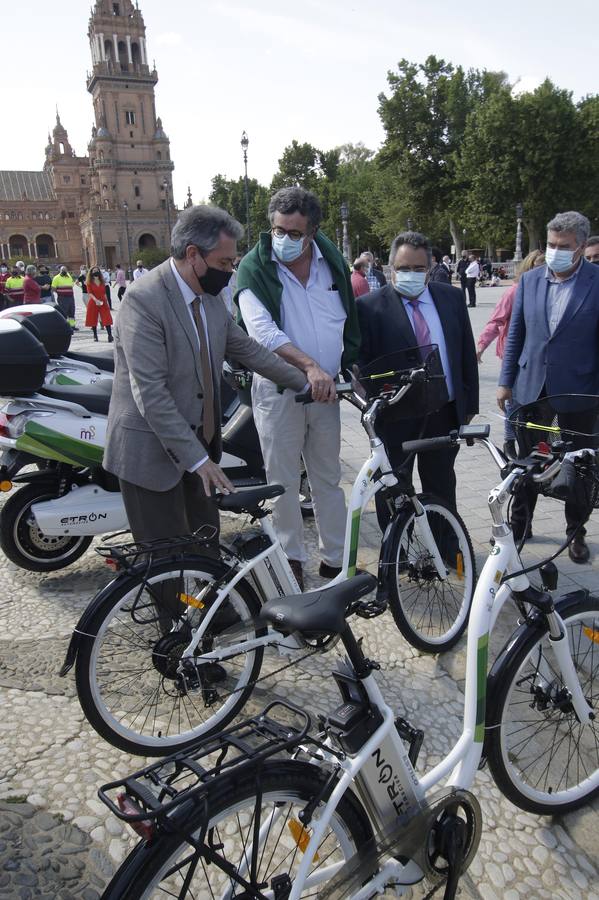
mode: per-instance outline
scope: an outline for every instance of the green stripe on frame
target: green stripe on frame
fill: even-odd
[[[356,566],[361,517],[361,509],[356,509],[352,514],[350,541],[350,546],[348,570],[347,574],[348,578],[353,577],[356,573]]]
[[[488,632],[479,638],[477,648],[477,665],[476,678],[477,690],[476,713],[476,724],[474,738],[474,743],[481,743],[484,739],[486,708],[486,693],[488,654],[489,635]]]
[[[54,452],[55,456],[59,454],[70,463],[84,466],[97,465],[101,464],[103,456],[103,448],[93,444],[85,439],[78,439],[46,427],[34,421],[29,421],[26,426],[25,433],[33,440]],[[81,432],[90,435],[90,427],[83,418]]]

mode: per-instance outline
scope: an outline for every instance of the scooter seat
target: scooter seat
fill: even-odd
[[[238,490],[234,493],[227,495],[219,495],[216,499],[217,504],[221,510],[236,513],[253,513],[258,507],[261,502],[279,496],[285,492],[284,486],[276,484],[268,484],[246,489]]]
[[[82,353],[69,351],[64,355],[68,358],[96,366],[101,371],[114,372],[114,354],[112,350],[105,350],[95,353]]]
[[[352,604],[361,597],[371,592],[377,585],[377,578],[369,573],[362,573],[340,584],[307,593],[292,595],[267,601],[262,608],[259,617],[261,623],[269,624],[276,630],[287,634],[296,632],[310,637],[339,634],[345,629],[345,620],[351,609]]]
[[[112,386],[110,381],[99,382],[94,385],[58,385],[46,386],[40,389],[40,394],[51,398],[79,404],[92,413],[103,415],[107,415],[110,401],[111,388]]]

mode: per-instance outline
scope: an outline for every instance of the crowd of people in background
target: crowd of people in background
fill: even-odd
[[[91,328],[95,340],[98,340],[97,328],[99,320],[101,329],[106,329],[108,341],[112,343],[112,290],[116,291],[119,302],[123,299],[128,283],[126,271],[118,263],[113,271],[98,265],[87,267],[82,264],[75,275],[66,265],[60,265],[53,275],[45,263],[26,265],[23,261],[18,261],[11,267],[5,262],[0,263],[0,310],[23,304],[42,303],[55,303],[74,332],[79,330],[76,323],[75,306],[75,286],[79,285],[86,310],[85,326]],[[133,281],[149,271],[139,259],[133,274]]]

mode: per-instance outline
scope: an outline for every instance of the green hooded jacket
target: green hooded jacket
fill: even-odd
[[[278,276],[277,264],[271,259],[272,247],[270,232],[263,232],[254,248],[243,258],[238,268],[235,299],[238,308],[238,297],[242,290],[250,289],[270,313],[277,327],[281,328],[281,298],[283,288]],[[347,316],[344,328],[344,349],[341,367],[349,367],[356,361],[360,345],[360,335],[356,305],[351,284],[350,272],[344,258],[335,245],[322,232],[317,231],[314,240],[330,268],[334,283],[338,290]],[[239,324],[244,325],[240,312],[238,318]]]

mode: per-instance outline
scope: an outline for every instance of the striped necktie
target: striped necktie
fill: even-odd
[[[408,298],[408,301],[413,309],[414,330],[418,346],[422,347],[430,345],[431,341],[429,327],[423,314],[419,308],[420,300],[417,298]]]
[[[202,434],[205,445],[209,445],[214,437],[215,429],[214,388],[208,348],[208,336],[200,312],[201,297],[196,296],[192,303],[192,311],[199,338],[203,394],[203,409]]]

